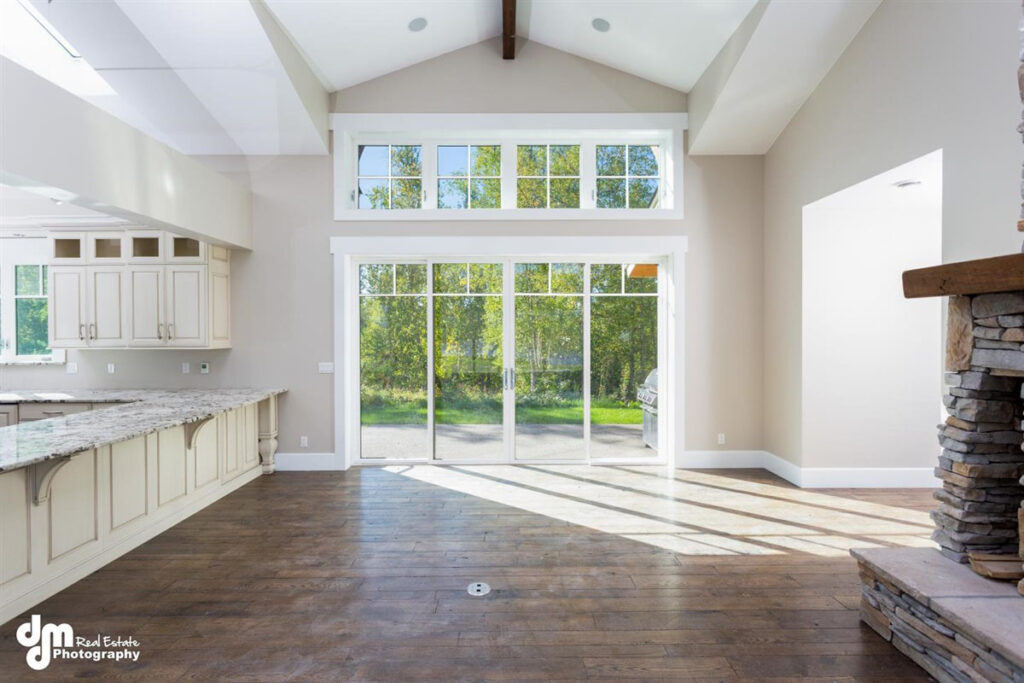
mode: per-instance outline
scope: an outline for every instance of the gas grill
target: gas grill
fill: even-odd
[[[657,367],[648,375],[637,391],[637,399],[641,404],[643,411],[643,418],[642,437],[644,445],[657,451],[658,444],[658,382]]]

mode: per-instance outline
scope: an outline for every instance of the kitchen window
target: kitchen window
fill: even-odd
[[[19,363],[62,362],[64,353],[60,351],[55,354],[49,347],[48,316],[48,273],[46,240],[41,238],[25,238],[5,237],[0,239],[0,363]]]

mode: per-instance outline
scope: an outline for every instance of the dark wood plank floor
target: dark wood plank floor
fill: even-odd
[[[345,473],[283,473],[260,478],[31,610],[46,620],[71,624],[77,632],[132,636],[142,643],[137,665],[56,661],[40,675],[29,671],[13,634],[21,618],[0,627],[0,678],[35,680],[91,676],[153,681],[185,679],[268,680],[647,679],[710,679],[928,680],[925,674],[858,621],[859,580],[848,545],[925,544],[931,503],[928,491],[800,491],[762,471],[681,472],[671,481],[651,468],[357,468]],[[479,579],[494,588],[486,598],[467,595],[466,585]]]

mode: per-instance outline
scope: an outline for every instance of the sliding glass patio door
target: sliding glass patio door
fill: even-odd
[[[645,410],[637,394],[650,398],[650,389],[639,390],[658,363],[662,331],[658,264],[593,263],[583,260],[524,261],[508,258],[499,260],[437,260],[397,263],[362,262],[358,269],[359,359],[359,458],[365,461],[431,461],[443,463],[544,463],[656,461],[656,401]]]

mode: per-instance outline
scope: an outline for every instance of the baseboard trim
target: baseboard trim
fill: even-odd
[[[713,469],[758,468],[765,469],[801,488],[935,488],[940,486],[932,468],[925,467],[917,468],[803,468],[767,451],[685,451],[683,462],[676,467],[690,469]]]
[[[709,450],[705,451],[686,451],[683,458],[675,467],[682,469],[764,469],[801,488],[935,488],[939,485],[932,468],[803,468],[770,452],[758,450]],[[319,471],[340,470],[334,454],[329,452],[311,453],[278,453],[275,457],[275,469],[279,471]]]
[[[295,453],[280,453],[275,454],[275,471],[315,471],[340,470],[335,460],[335,454],[331,452],[325,452],[307,453],[303,452]]]

